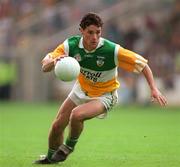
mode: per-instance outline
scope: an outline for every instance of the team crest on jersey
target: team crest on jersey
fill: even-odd
[[[77,54],[73,57],[79,62],[82,60],[82,59],[80,54]]]
[[[97,56],[97,62],[96,60],[97,66],[99,66],[100,67],[104,65],[104,61],[105,57],[101,56]]]
[[[102,67],[104,64],[104,60],[103,59],[99,59],[96,61],[97,65],[97,66]]]

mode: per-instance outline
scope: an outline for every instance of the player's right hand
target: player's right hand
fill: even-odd
[[[65,57],[66,57],[66,55],[62,55],[54,59],[54,65],[55,67],[56,63]]]

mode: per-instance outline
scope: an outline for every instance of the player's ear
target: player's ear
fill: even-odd
[[[79,28],[79,32],[80,31],[82,35],[83,31],[83,30],[80,26]]]

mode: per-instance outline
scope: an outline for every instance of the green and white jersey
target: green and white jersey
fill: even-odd
[[[121,67],[128,71],[140,72],[143,69],[147,62],[143,57],[135,53],[123,48],[119,45],[108,40],[103,38],[100,38],[98,45],[95,50],[91,51],[86,50],[83,45],[83,38],[80,36],[74,36],[69,38],[57,47],[54,51],[48,54],[53,58],[56,58],[62,55],[67,55],[75,58],[79,63],[81,67],[81,71],[78,80],[81,86],[82,90],[88,94],[88,95],[93,97],[100,96],[105,93],[113,91],[119,87],[119,83],[117,79],[117,67]]]
[[[96,49],[90,52],[84,49],[82,41],[83,40],[80,36],[76,36],[69,39],[64,42],[66,53],[68,55],[75,58],[79,63],[81,67],[81,72],[87,79],[92,81],[93,82],[105,82],[117,76],[117,60],[115,64],[115,55],[117,55],[117,53],[115,53],[115,50],[116,44],[102,38],[100,38],[100,41]]]

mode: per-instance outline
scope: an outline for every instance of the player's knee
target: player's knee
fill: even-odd
[[[77,111],[79,110],[74,109],[71,114],[70,118],[70,122],[79,121],[83,121],[83,115],[79,112]]]
[[[59,132],[61,128],[60,124],[56,121],[52,124],[52,128],[53,132]]]

